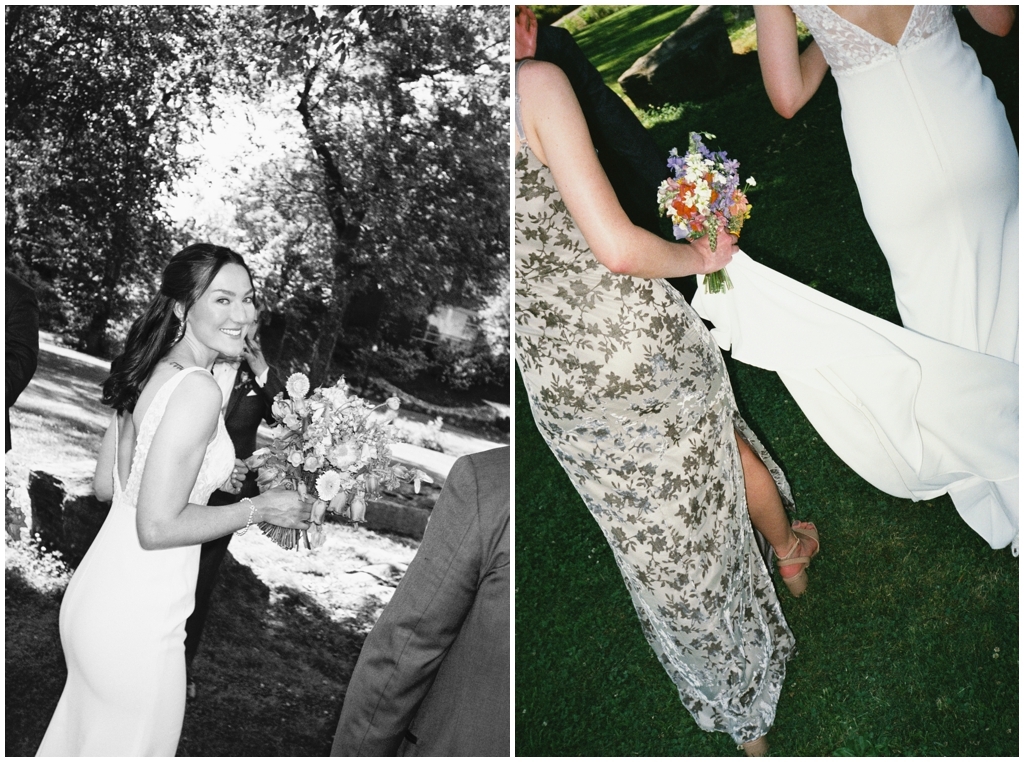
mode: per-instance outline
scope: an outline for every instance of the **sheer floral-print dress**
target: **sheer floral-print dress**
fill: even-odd
[[[679,692],[682,702],[703,730],[727,732],[738,744],[759,738],[770,728],[795,639],[786,623],[748,516],[740,458],[733,432],[737,431],[763,460],[775,479],[786,508],[793,507],[789,484],[739,414],[719,348],[685,300],[666,282],[613,274],[596,260],[569,214],[549,172],[521,138],[516,158],[515,310],[517,359],[539,431],[571,480],[608,541],[633,602],[644,633]],[[517,130],[522,134],[517,103]]]

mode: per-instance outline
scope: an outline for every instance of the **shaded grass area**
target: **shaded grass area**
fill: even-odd
[[[611,16],[603,18],[584,28],[575,37],[580,47],[602,75],[606,83],[619,95],[624,95],[616,81],[633,63],[681,25],[697,6],[651,6],[628,6]],[[606,44],[611,40],[616,40],[616,45]]]
[[[780,584],[783,609],[798,642],[798,654],[790,664],[770,742],[776,755],[1017,755],[1019,748],[1019,562],[1006,551],[993,551],[961,521],[948,497],[917,503],[881,494],[853,473],[817,436],[775,374],[726,360],[741,411],[785,471],[794,491],[799,517],[818,523],[824,548],[811,570],[811,589],[803,599],[793,599]],[[516,373],[516,749],[518,755],[735,755],[728,736],[702,732],[681,705],[672,684],[647,645],[608,545],[533,424],[526,393]],[[864,219],[846,151],[835,84],[831,77],[794,120],[782,120],[770,106],[756,65],[738,66],[735,78],[714,101],[671,105],[642,117],[661,147],[683,146],[691,129],[715,133],[713,144],[741,162],[741,176],[755,175],[754,212],[744,229],[741,245],[756,260],[863,310],[899,323],[887,266]],[[609,82],[634,61],[633,44],[650,46],[639,17],[657,18],[671,9],[661,6],[626,10],[587,27],[577,38]],[[1012,92],[1011,123],[1016,134],[1017,41],[976,34],[971,21],[958,12],[964,38],[977,46],[983,67],[1001,95]]]

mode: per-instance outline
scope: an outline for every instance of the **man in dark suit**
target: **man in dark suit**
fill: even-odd
[[[331,756],[510,756],[510,543],[509,539],[510,449],[505,447],[460,458],[454,465],[431,515],[420,548],[389,604],[366,640],[348,686]]]
[[[37,367],[39,346],[38,333],[38,303],[33,289],[12,273],[6,269],[5,281],[5,453],[11,449],[9,411],[31,379]]]
[[[261,421],[275,423],[271,410],[275,395],[285,387],[276,370],[267,363],[256,340],[256,322],[253,323],[246,344],[247,348],[240,358],[221,358],[214,364],[213,373],[221,387],[224,400],[222,408],[226,427],[235,448],[236,462],[231,484],[232,492],[216,490],[210,498],[208,505],[225,505],[238,502],[242,497],[252,497],[258,494],[257,473],[246,468],[243,462],[256,450],[257,432]],[[192,668],[209,610],[210,601],[218,570],[225,556],[232,534],[202,544],[195,599],[195,608],[186,623],[185,653],[188,675],[187,696],[194,699],[196,691]]]
[[[532,11],[526,6],[516,6],[516,60],[531,58],[555,64],[566,74],[583,111],[598,157],[622,207],[634,224],[660,236],[660,218],[656,200],[658,187],[669,175],[667,164],[668,154],[660,149],[634,114],[618,95],[605,85],[602,77],[565,29],[550,26],[539,27]],[[696,290],[696,277],[672,279],[673,284],[689,302]]]

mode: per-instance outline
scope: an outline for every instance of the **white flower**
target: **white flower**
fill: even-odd
[[[290,398],[294,400],[299,400],[304,398],[310,389],[310,384],[308,378],[302,373],[294,373],[286,380],[286,389]]]
[[[756,182],[754,178],[753,177],[749,177],[745,181],[747,185],[752,186],[756,186]]]
[[[358,460],[358,456],[353,446],[346,443],[341,443],[334,448],[327,456],[331,463],[337,468],[342,469],[352,466]]]
[[[414,489],[416,494],[420,494],[421,484],[422,482],[433,483],[433,479],[424,472],[420,470],[416,470],[414,474]]]
[[[352,501],[349,507],[349,512],[348,514],[351,521],[358,523],[365,522],[365,511],[366,509],[365,500],[361,494],[357,494]]]
[[[341,476],[337,471],[329,470],[320,475],[316,482],[316,488],[319,498],[324,501],[330,502],[336,497],[341,487]]]

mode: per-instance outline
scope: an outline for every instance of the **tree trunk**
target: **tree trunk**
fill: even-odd
[[[109,344],[106,333],[107,326],[112,313],[112,306],[116,297],[116,288],[121,276],[123,263],[122,256],[108,250],[104,258],[105,264],[103,277],[98,297],[94,303],[91,316],[82,339],[82,347],[84,352],[93,356],[109,359]]]
[[[326,383],[336,345],[343,332],[343,318],[351,297],[351,287],[353,280],[353,254],[360,235],[360,224],[366,212],[355,208],[350,215],[347,210],[351,203],[347,196],[344,179],[335,159],[312,119],[309,108],[309,97],[316,72],[314,68],[306,74],[304,86],[297,108],[324,173],[324,186],[328,210],[336,236],[333,258],[334,272],[331,301],[326,315],[320,322],[310,362],[311,385]]]

